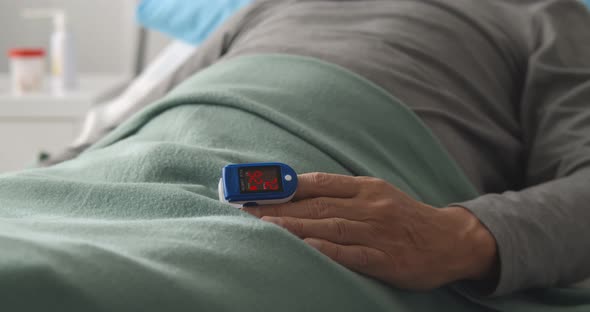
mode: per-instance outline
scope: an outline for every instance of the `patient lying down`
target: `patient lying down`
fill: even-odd
[[[166,97],[141,111],[76,158],[51,167],[0,176],[0,204],[1,220],[0,299],[15,310],[141,310],[184,309],[259,311],[264,310],[430,311],[444,305],[453,311],[484,311],[489,308],[510,311],[529,311],[540,306],[551,312],[590,306],[590,293],[579,290],[575,295],[557,287],[577,283],[590,275],[588,188],[590,179],[590,97],[587,36],[578,36],[572,27],[590,28],[590,17],[576,1],[416,1],[258,1],[232,19],[206,43],[185,70],[194,74]],[[216,181],[224,164],[280,160],[303,172],[295,199],[287,204],[237,210],[216,201]],[[22,299],[32,289],[41,290],[37,301]],[[543,288],[542,292],[519,293],[530,288]]]

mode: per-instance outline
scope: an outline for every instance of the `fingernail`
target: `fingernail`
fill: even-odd
[[[305,239],[304,241],[309,245],[314,248],[319,250],[321,247],[322,243],[320,241],[313,239]]]
[[[261,220],[264,221],[272,223],[282,227],[283,225],[283,220],[280,218],[275,217],[271,217],[265,216],[266,217],[262,217]]]

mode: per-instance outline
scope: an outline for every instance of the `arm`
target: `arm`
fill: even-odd
[[[441,213],[433,213],[433,207],[402,199],[406,197],[398,191],[384,192],[389,199],[381,202],[380,218],[367,229],[374,235],[364,239],[364,245],[354,241],[355,249],[337,233],[361,233],[342,221],[324,220],[323,232],[307,232],[308,227],[303,219],[318,219],[321,212],[325,214],[339,207],[333,201],[327,202],[322,197],[332,198],[325,194],[316,194],[317,199],[304,200],[300,203],[272,208],[246,209],[256,215],[283,226],[347,267],[374,276],[402,288],[425,289],[456,280],[467,279],[485,280],[478,285],[486,287],[495,295],[507,294],[531,287],[546,287],[571,284],[590,275],[590,231],[590,211],[587,207],[590,200],[590,105],[590,49],[588,32],[574,32],[580,29],[590,29],[590,16],[576,1],[548,1],[542,7],[537,1],[531,8],[539,11],[536,23],[538,33],[530,44],[530,66],[519,112],[525,146],[526,166],[527,187],[502,194],[488,194],[471,201],[459,204],[477,217],[480,235],[467,235],[484,237],[478,245],[477,240],[463,239],[459,232],[449,231],[446,226],[454,223],[456,229],[469,229],[469,215],[456,208],[440,209]],[[392,251],[384,255],[370,251],[385,249],[375,237],[386,237],[397,248],[403,246],[404,253],[396,254]],[[437,265],[432,263],[433,255],[442,263],[451,267],[454,262],[467,269],[462,271],[455,268],[453,274],[445,276]],[[498,256],[500,261],[498,276],[494,276],[494,259]],[[420,211],[419,216],[408,214],[404,206]],[[454,253],[446,253],[437,246],[455,247]],[[406,232],[397,232],[382,225],[387,223],[392,228],[406,228]],[[463,213],[464,218],[448,218],[453,214],[445,212]],[[369,207],[378,203],[365,202],[354,207]],[[367,259],[382,259],[367,266]],[[465,255],[465,263],[452,255]],[[481,250],[473,249],[481,245],[492,246]],[[363,266],[380,268],[376,273]],[[396,218],[383,217],[394,211]],[[478,268],[472,263],[488,263]],[[365,220],[366,216],[348,216]],[[345,215],[331,214],[347,220]],[[411,284],[410,276],[419,281]],[[375,225],[382,230],[374,233]],[[474,250],[468,255],[465,250]]]
[[[532,287],[546,287],[571,284],[590,276],[590,208],[588,204],[590,200],[590,38],[587,31],[590,27],[590,17],[586,10],[574,1],[555,1],[538,11],[536,42],[532,43],[526,84],[520,108],[521,123],[526,151],[526,189],[499,194],[489,194],[460,205],[470,210],[488,227],[498,242],[501,269],[498,284],[490,285],[496,296]]]

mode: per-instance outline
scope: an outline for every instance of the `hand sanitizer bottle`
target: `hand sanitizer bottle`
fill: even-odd
[[[60,9],[28,9],[24,11],[23,16],[27,18],[52,18],[54,29],[51,38],[50,47],[51,71],[52,79],[51,83],[53,93],[57,95],[62,95],[77,88],[77,84],[76,61],[71,34],[67,30],[67,21],[65,12]]]

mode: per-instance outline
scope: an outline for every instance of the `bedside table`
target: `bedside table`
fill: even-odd
[[[129,79],[120,76],[108,75],[80,75],[79,80],[79,86],[77,90],[62,96],[53,96],[47,91],[36,95],[14,96],[10,94],[10,81],[8,75],[0,75],[0,173],[27,168],[35,162],[41,152],[54,153],[63,149],[75,139],[80,121],[92,105],[103,102],[116,96],[126,85]],[[46,81],[45,86],[49,86],[49,81]]]

